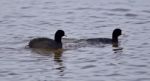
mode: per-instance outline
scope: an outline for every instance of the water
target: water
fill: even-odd
[[[149,36],[150,28],[150,0],[81,0],[18,0],[1,0],[0,3],[1,7],[0,8],[0,40],[0,80],[3,81],[65,81],[150,81],[150,64],[150,50],[149,52],[150,44],[150,34]],[[110,38],[112,31],[116,28],[121,28],[124,34],[119,38],[120,44],[119,48],[123,49],[118,50],[110,45],[106,45],[96,46],[92,45],[71,47],[66,46],[67,50],[64,51],[62,55],[56,55],[52,53],[37,53],[25,47],[32,38],[39,37],[46,37],[53,38],[55,31],[59,29],[63,29],[66,33],[67,37],[64,38],[74,39],[102,37],[106,37]]]

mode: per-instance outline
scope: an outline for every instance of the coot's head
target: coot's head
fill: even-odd
[[[113,47],[118,47],[118,35],[119,37],[122,33],[122,30],[117,28],[117,29],[114,30],[112,36],[112,41]]]
[[[113,32],[113,37],[117,37],[121,35],[122,34],[122,30],[117,28],[117,30],[116,28]]]
[[[56,42],[57,42],[61,43],[61,39],[64,35],[65,37],[65,32],[62,30],[57,30],[55,34],[55,38],[54,38]]]
[[[55,34],[55,36],[60,37],[65,36],[65,32],[62,30],[57,30]]]

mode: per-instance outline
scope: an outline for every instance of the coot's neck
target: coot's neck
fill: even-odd
[[[55,35],[55,39],[54,40],[58,43],[62,43],[61,40],[62,37],[60,36]]]
[[[114,35],[112,37],[112,42],[114,43],[118,43],[118,36]]]
[[[112,36],[112,46],[114,47],[118,47],[118,36]]]

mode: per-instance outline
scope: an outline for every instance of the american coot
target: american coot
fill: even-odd
[[[45,38],[38,38],[32,39],[29,43],[29,47],[32,48],[43,48],[46,49],[44,48],[49,49],[57,49],[62,48],[62,44],[61,40],[62,38],[65,34],[63,30],[57,30],[55,34],[55,37],[53,41],[53,39]]]
[[[88,39],[85,41],[92,43],[98,43],[98,42],[106,44],[113,44],[113,46],[118,46],[118,37],[122,34],[122,30],[117,28],[116,30],[115,28],[112,34],[112,39],[110,38],[94,38]]]

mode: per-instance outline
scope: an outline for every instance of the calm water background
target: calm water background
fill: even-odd
[[[0,51],[0,80],[3,81],[150,81],[150,26],[150,0],[0,0]],[[56,59],[54,54],[47,55],[43,54],[39,54],[25,48],[30,39],[37,37],[47,37],[52,38],[56,30],[62,29],[66,32],[67,38],[74,38],[78,39],[83,38],[106,37],[111,37],[112,30],[116,28],[122,28],[124,35],[120,37],[120,47],[124,49],[120,50],[112,50],[116,48],[114,48],[110,45],[104,45],[100,47],[94,46],[90,46],[82,47],[74,49],[69,49],[63,52],[62,56]]]

